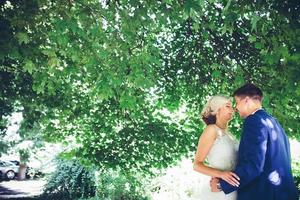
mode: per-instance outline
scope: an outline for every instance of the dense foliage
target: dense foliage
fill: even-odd
[[[58,160],[57,163],[57,168],[55,172],[49,177],[44,189],[44,193],[41,199],[76,199],[83,198],[94,197],[96,192],[95,180],[94,175],[94,171],[86,168],[82,166],[76,161],[72,161]]]
[[[95,164],[100,167],[120,167],[127,170],[136,169],[147,171],[154,167],[166,167],[194,149],[203,126],[199,118],[199,113],[208,96],[219,93],[230,95],[232,91],[243,83],[251,81],[262,87],[265,92],[265,108],[279,119],[290,136],[300,138],[298,125],[300,121],[299,107],[300,97],[300,52],[300,27],[299,4],[297,0],[285,1],[278,0],[256,1],[242,0],[238,2],[222,0],[173,0],[151,1],[123,0],[94,0],[62,1],[40,0],[17,0],[13,1],[1,1],[0,32],[0,78],[1,134],[5,134],[5,117],[17,109],[23,110],[24,120],[20,133],[25,137],[30,137],[31,129],[40,130],[42,139],[55,142],[59,141],[72,146],[65,156],[78,158],[88,164]],[[235,120],[232,124],[232,130],[237,136],[240,131],[239,121]]]
[[[150,179],[138,172],[134,174],[128,173],[124,171],[116,170],[107,170],[97,174],[96,179],[97,192],[96,199],[114,200],[118,200],[122,199],[127,200],[146,200],[150,199],[150,190],[149,185]]]
[[[122,199],[131,200],[136,200],[149,199],[149,188],[144,188],[146,178],[139,173],[133,174],[124,173],[119,170],[104,170],[100,172],[91,167],[87,168],[83,166],[77,161],[70,161],[61,159],[57,159],[57,167],[55,172],[51,174],[44,189],[44,193],[38,199],[87,199],[93,198],[97,199],[118,200]]]

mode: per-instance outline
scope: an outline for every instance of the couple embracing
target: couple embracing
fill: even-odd
[[[246,84],[235,91],[233,95],[235,99],[236,105],[235,109],[232,107],[232,103],[229,98],[221,96],[214,96],[208,101],[201,114],[203,120],[207,125],[200,137],[195,157],[194,166],[194,170],[212,177],[210,183],[211,191],[207,191],[201,196],[206,200],[298,200],[297,190],[293,179],[291,165],[290,145],[285,132],[277,120],[262,109],[262,104],[263,94],[260,88],[252,84]],[[233,116],[234,110],[236,110],[244,120],[240,143],[228,132],[228,123]],[[209,164],[204,161],[207,160]]]

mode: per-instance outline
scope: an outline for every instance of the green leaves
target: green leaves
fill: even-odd
[[[196,19],[197,14],[202,12],[203,7],[204,9],[205,1],[203,0],[186,0],[188,1],[184,1],[184,13],[183,18],[185,19],[189,19],[187,18],[191,17],[195,19]]]
[[[254,14],[253,16],[252,14],[251,21],[251,27],[252,25],[251,30],[252,31],[257,31],[257,24],[260,19],[260,17],[258,15]]]
[[[135,96],[134,96],[130,93],[123,92],[120,98],[120,104],[121,108],[125,109],[134,110],[137,105],[138,107],[137,101]]]
[[[252,43],[255,42],[256,42],[257,39],[255,35],[250,35],[248,39],[248,41]]]
[[[214,78],[219,78],[221,75],[220,71],[213,71],[212,76]]]
[[[228,0],[224,9],[225,12],[228,10],[231,4],[232,0]]]
[[[23,32],[20,32],[16,34],[17,40],[18,38],[18,42],[21,46],[21,44],[28,44],[30,40],[29,41],[29,37],[28,34]]]
[[[260,49],[264,48],[263,47],[263,44],[260,42],[255,42],[255,48]]]
[[[51,3],[41,0],[32,14],[27,7],[16,6],[13,20],[7,10],[4,14],[5,33],[15,31],[16,35],[0,39],[1,50],[1,72],[8,80],[4,79],[1,85],[4,96],[1,100],[1,105],[9,105],[10,110],[4,106],[5,114],[13,111],[12,106],[18,101],[29,110],[43,113],[39,117],[25,116],[30,120],[40,124],[43,137],[50,141],[61,141],[69,145],[68,138],[73,137],[76,142],[69,154],[90,163],[101,164],[106,167],[139,168],[163,167],[194,150],[195,144],[202,129],[199,114],[208,97],[219,93],[231,95],[233,90],[247,82],[255,82],[268,94],[264,106],[285,122],[285,127],[291,127],[296,130],[288,134],[299,135],[299,131],[296,126],[299,115],[294,108],[299,106],[299,54],[297,50],[300,43],[298,27],[287,23],[288,17],[262,1],[260,7],[244,1],[240,7],[230,1],[199,0],[180,1],[168,0],[160,2],[140,1],[127,1],[119,4],[114,2],[102,7],[98,1],[75,1],[70,5],[66,5],[61,2]],[[233,129],[234,134],[239,135],[239,129]],[[279,101],[284,95],[285,101]],[[238,120],[233,127],[238,127]]]
[[[35,67],[32,61],[30,60],[25,60],[24,70],[26,73],[26,71],[31,74],[32,74]]]

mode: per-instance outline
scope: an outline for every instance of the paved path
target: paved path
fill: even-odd
[[[22,199],[26,197],[33,197],[37,196],[41,194],[46,181],[42,180],[29,180],[21,181],[13,180],[11,181],[4,181],[0,182],[0,199]]]

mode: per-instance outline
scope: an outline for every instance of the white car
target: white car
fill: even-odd
[[[1,161],[0,159],[0,172],[1,178],[6,178],[10,180],[14,179],[17,174],[18,174],[19,170],[19,166],[18,166],[11,162],[7,161]]]

